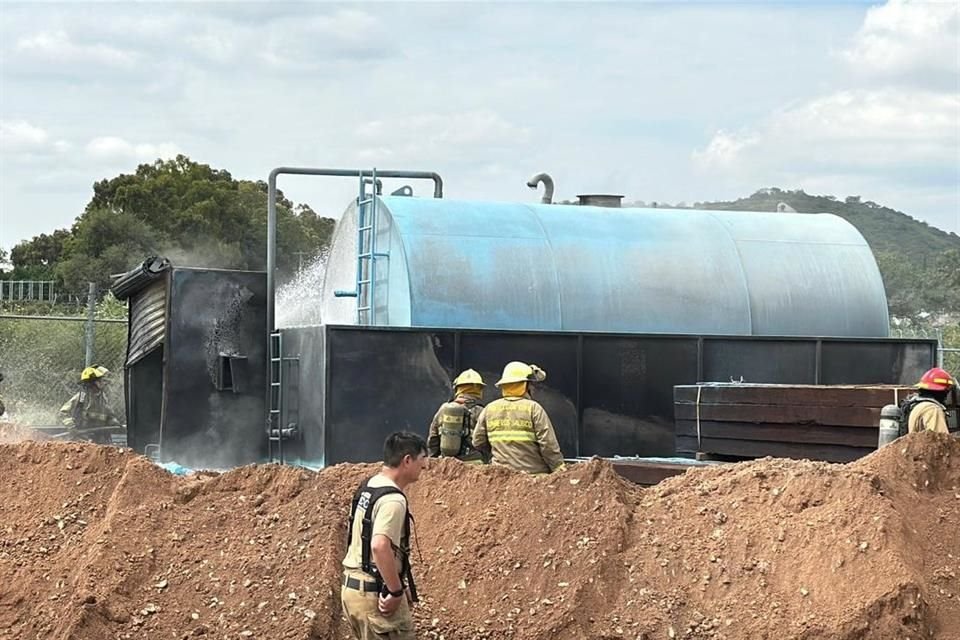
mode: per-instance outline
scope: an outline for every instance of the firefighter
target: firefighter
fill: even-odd
[[[361,484],[353,499],[348,526],[348,547],[342,563],[341,600],[343,612],[357,640],[412,640],[416,637],[409,603],[418,601],[409,561],[412,516],[403,490],[418,479],[421,471],[427,464],[428,453],[425,441],[418,435],[406,432],[396,432],[388,436],[384,444],[383,466],[380,472]]]
[[[107,427],[119,427],[123,426],[109,406],[104,391],[109,371],[106,367],[95,365],[83,369],[80,378],[80,390],[61,407],[59,413],[62,424],[67,427],[79,438],[104,443],[110,443],[109,433],[102,428]]]
[[[949,393],[956,388],[957,383],[949,373],[941,368],[932,368],[923,374],[916,386],[918,390],[917,397],[909,411],[908,420],[908,432],[929,431],[948,433],[947,412],[946,404]]]
[[[2,398],[0,398],[0,416],[2,416],[5,412],[5,407],[3,403]],[[0,382],[1,384],[4,378],[4,377],[2,372],[0,372]]]
[[[479,464],[485,462],[482,454],[472,446],[472,433],[478,417],[484,406],[480,403],[485,385],[480,374],[471,368],[460,373],[453,381],[454,396],[452,400],[441,405],[430,424],[427,442],[430,457],[455,457],[466,463]]]
[[[492,463],[507,466],[516,470],[534,474],[545,474],[564,469],[564,460],[551,421],[542,406],[531,398],[531,385],[545,380],[547,373],[535,365],[515,361],[506,364],[501,379],[495,384],[501,391],[503,397],[487,405],[480,414],[473,435],[473,446],[491,459]]]

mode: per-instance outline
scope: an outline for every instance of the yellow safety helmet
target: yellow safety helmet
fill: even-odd
[[[546,378],[546,372],[536,365],[528,364],[518,361],[514,361],[507,364],[504,368],[502,376],[495,386],[499,387],[505,384],[520,382],[543,382]]]
[[[105,367],[97,365],[87,367],[82,371],[80,379],[82,383],[93,380],[99,380],[108,374],[109,370]]]
[[[453,386],[456,387],[461,385],[474,384],[485,386],[481,376],[478,372],[473,369],[467,369],[459,374],[453,381]]]

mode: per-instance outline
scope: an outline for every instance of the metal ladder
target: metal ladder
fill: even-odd
[[[357,324],[362,325],[376,325],[376,299],[375,295],[376,275],[376,261],[380,258],[388,258],[390,253],[377,251],[376,246],[378,218],[378,198],[380,186],[375,167],[369,176],[360,173],[359,193],[357,199],[358,212],[357,227],[357,275],[355,293],[357,300]],[[373,187],[372,192],[367,194],[367,184]]]
[[[272,463],[284,464],[284,442],[299,437],[299,366],[300,360],[299,356],[287,357],[283,356],[283,347],[282,332],[276,331],[271,334],[269,359],[270,363],[270,404],[268,412],[267,437],[268,441],[268,461]],[[290,397],[288,402],[284,395],[285,365],[290,378],[287,387]]]

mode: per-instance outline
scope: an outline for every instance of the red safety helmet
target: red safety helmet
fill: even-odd
[[[949,373],[941,368],[932,368],[923,374],[916,388],[934,391],[949,391],[956,383]]]

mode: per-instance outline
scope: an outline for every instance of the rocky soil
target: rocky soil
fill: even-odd
[[[693,470],[645,490],[623,481],[606,462],[595,460],[545,478],[445,461],[432,465],[410,492],[417,532],[414,565],[423,602],[416,609],[420,638],[458,640],[671,639],[792,639],[817,640],[960,639],[960,440],[924,433],[905,438],[849,466],[773,459]],[[176,478],[128,450],[77,443],[26,442],[0,445],[0,639],[97,640],[138,638],[337,639],[348,637],[340,616],[338,579],[350,496],[360,481],[377,470],[374,465],[337,465],[319,473],[271,465],[243,467],[226,473]]]

